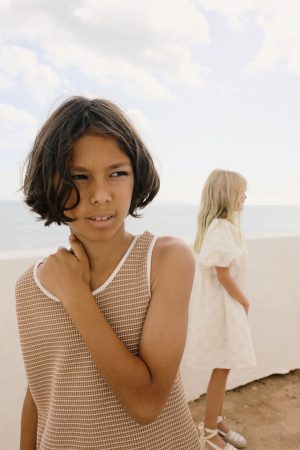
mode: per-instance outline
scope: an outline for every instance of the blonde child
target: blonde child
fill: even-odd
[[[191,302],[198,303],[198,313],[196,321],[192,316],[191,341],[193,345],[190,354],[194,364],[212,371],[207,391],[206,402],[205,423],[201,425],[205,449],[212,450],[242,448],[246,446],[246,439],[239,434],[230,430],[222,417],[223,402],[227,379],[230,369],[255,365],[255,357],[247,317],[249,303],[244,291],[246,260],[243,238],[240,229],[240,216],[246,196],[247,181],[238,173],[224,170],[214,170],[209,176],[203,189],[198,219],[198,227],[194,247],[198,262],[198,288],[192,292],[194,296],[197,291],[197,297],[193,298]]]
[[[135,237],[125,229],[124,221],[127,215],[137,216],[137,211],[152,201],[159,189],[159,179],[149,152],[133,127],[118,107],[106,100],[75,97],[66,101],[51,115],[38,134],[28,160],[24,185],[25,201],[48,225],[54,223],[69,226],[71,249],[63,248],[31,267],[19,278],[16,288],[18,326],[28,383],[21,419],[21,450],[96,450],[151,450],[200,449],[199,437],[184,399],[179,367],[185,343],[188,315],[188,305],[194,270],[193,256],[184,243],[172,237],[155,238],[149,231]]]

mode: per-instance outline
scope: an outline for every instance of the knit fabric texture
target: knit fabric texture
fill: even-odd
[[[82,450],[86,449],[111,450],[200,450],[198,433],[185,400],[180,374],[178,373],[163,411],[155,421],[147,425],[139,425],[126,413],[96,366],[82,338],[68,315],[61,302],[53,300],[41,290],[34,278],[34,268],[30,267],[18,280],[16,287],[16,297],[17,315],[22,352],[29,386],[38,411],[37,450]],[[151,299],[148,266],[151,261],[151,243],[154,237],[148,231],[139,236],[114,276],[104,288],[97,289],[94,298],[98,306],[117,335],[134,355],[138,355],[140,339],[144,322]]]

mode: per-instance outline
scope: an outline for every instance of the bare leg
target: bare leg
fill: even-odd
[[[226,433],[230,430],[229,429],[225,422],[223,421],[216,426],[222,431]],[[223,416],[223,405],[224,397],[223,397],[220,408],[219,412],[219,416]],[[226,389],[226,383],[225,386],[224,393]],[[227,379],[226,380],[227,382]]]
[[[227,378],[229,373],[229,369],[214,369],[212,372],[207,391],[206,398],[205,424],[205,428],[213,429],[217,429],[217,418],[222,408],[224,397]],[[216,444],[221,448],[225,448],[226,444],[218,435],[211,439],[212,442]]]

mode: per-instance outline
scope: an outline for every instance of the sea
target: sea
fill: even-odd
[[[68,227],[53,225],[46,227],[25,205],[22,201],[0,201],[0,251],[4,253],[37,249],[54,249],[60,246],[68,246]],[[126,218],[127,229],[134,234],[138,234],[148,230],[157,235],[168,235],[181,237],[191,244],[196,231],[196,222],[198,206],[189,204],[164,203],[154,202],[141,211],[142,218]],[[242,230],[246,238],[258,237],[275,236],[300,235],[300,204],[295,205],[245,205],[241,220]]]

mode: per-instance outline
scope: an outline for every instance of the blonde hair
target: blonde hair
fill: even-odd
[[[243,176],[236,172],[216,169],[208,177],[203,188],[197,222],[197,232],[194,244],[194,248],[195,252],[199,253],[206,230],[214,218],[226,219],[234,224],[237,213],[240,214],[241,198],[242,194],[246,191],[247,183],[246,179]]]

